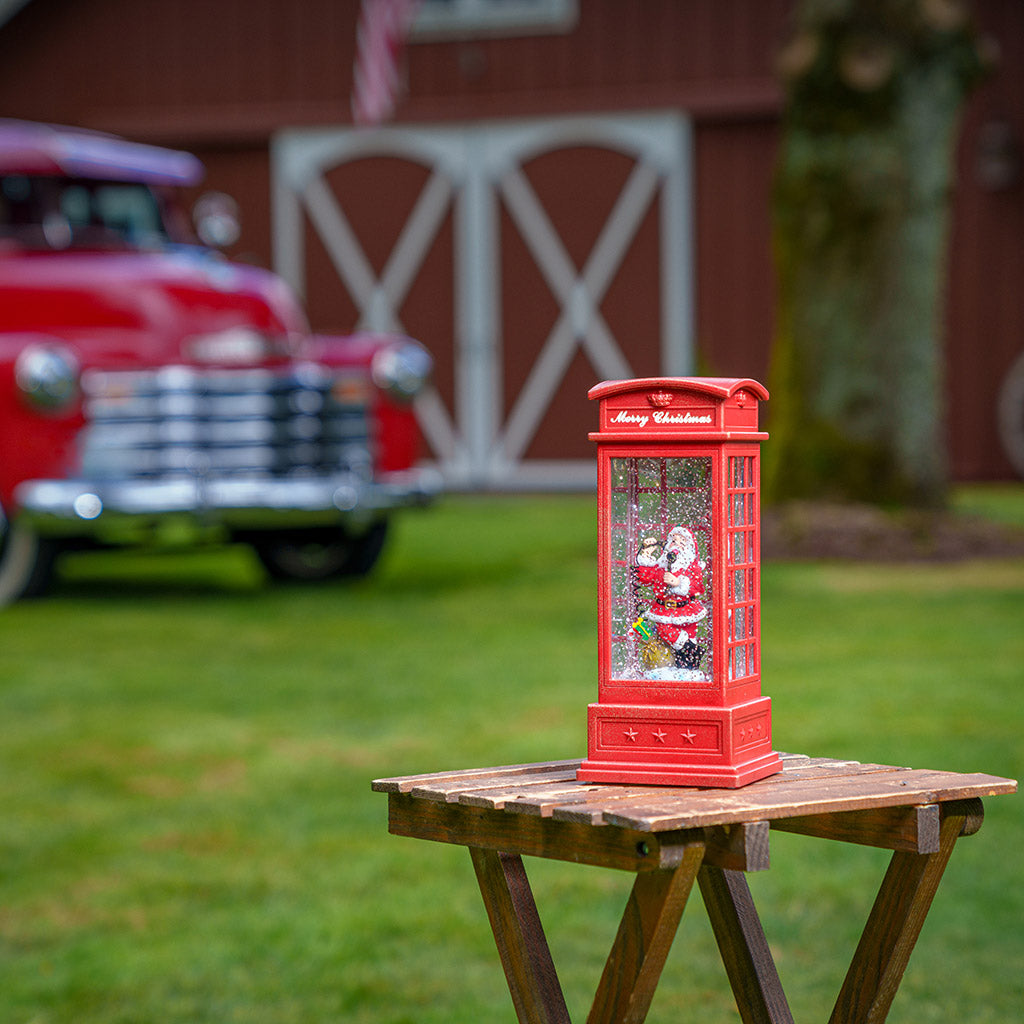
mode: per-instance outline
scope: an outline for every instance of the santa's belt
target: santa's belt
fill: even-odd
[[[670,608],[681,608],[689,606],[693,603],[693,599],[689,598],[681,599],[673,599],[669,598],[660,602],[663,607]]]

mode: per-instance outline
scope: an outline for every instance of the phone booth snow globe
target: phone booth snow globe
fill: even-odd
[[[588,708],[588,754],[577,774],[581,781],[736,788],[781,771],[782,761],[772,749],[770,699],[760,691],[760,570],[759,447],[767,435],[758,431],[758,405],[769,396],[764,386],[750,379],[701,378],[651,378],[606,382],[591,389],[588,397],[599,401],[599,432],[590,435],[598,447],[599,701]]]

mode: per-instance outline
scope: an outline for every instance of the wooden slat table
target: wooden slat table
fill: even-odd
[[[890,849],[893,855],[833,1011],[831,1022],[880,1022],[885,1019],[956,840],[981,828],[982,797],[1015,792],[1016,781],[986,775],[912,769],[784,754],[782,773],[737,790],[587,784],[575,782],[576,760],[489,768],[376,780],[372,788],[389,796],[389,830],[397,835],[464,845],[469,850],[520,1022],[569,1022],[566,1007],[521,858],[530,855],[633,871],[636,878],[588,1018],[589,1024],[644,1021],[694,881],[699,885],[743,1022],[793,1021],[743,872],[769,867],[769,828]]]

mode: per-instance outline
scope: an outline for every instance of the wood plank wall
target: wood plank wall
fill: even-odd
[[[772,327],[773,289],[767,204],[781,98],[774,72],[774,54],[786,31],[793,0],[579,0],[579,19],[573,32],[546,36],[417,43],[407,50],[408,94],[398,110],[398,121],[450,121],[623,109],[684,109],[693,119],[695,136],[698,343],[704,372],[766,376]],[[208,185],[235,193],[246,212],[241,251],[256,261],[270,263],[269,138],[282,127],[347,124],[358,0],[77,0],[33,0],[0,28],[0,115],[80,124],[197,150],[209,165]],[[956,479],[997,479],[1014,475],[998,444],[994,407],[999,383],[1024,346],[1024,189],[1021,173],[999,188],[985,182],[977,169],[978,156],[994,126],[1006,125],[1020,152],[1024,138],[1024,5],[1018,0],[975,0],[980,25],[999,42],[1000,69],[973,97],[963,128],[950,263],[948,333],[950,453]],[[313,295],[312,310],[331,307]]]

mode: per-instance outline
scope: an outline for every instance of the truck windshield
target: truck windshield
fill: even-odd
[[[166,244],[168,240],[157,198],[149,187],[143,183],[92,180],[14,174],[0,177],[0,239],[11,239],[25,247],[53,249],[84,248],[152,248]]]

